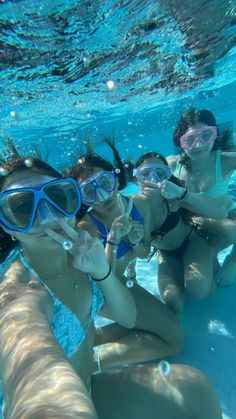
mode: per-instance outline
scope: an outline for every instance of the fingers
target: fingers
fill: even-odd
[[[58,219],[58,221],[62,229],[66,232],[69,237],[75,241],[78,240],[79,236],[78,232],[76,232],[74,228],[69,225],[66,221],[62,219]]]
[[[131,198],[129,198],[128,205],[126,209],[125,214],[127,217],[128,219],[130,215],[132,210],[133,204],[133,199]]]
[[[143,224],[142,224],[138,221],[131,221],[132,231],[133,229],[137,230],[141,230],[139,231],[143,230]]]
[[[125,213],[124,205],[123,202],[122,198],[120,194],[117,195],[117,200],[118,206],[122,215]]]
[[[151,181],[145,181],[145,186],[149,186],[148,185],[152,187],[157,189],[160,188],[161,183],[160,182],[156,183]]]
[[[61,234],[60,234],[49,228],[46,228],[45,231],[49,237],[50,237],[57,242],[62,245],[65,241],[67,238]]]

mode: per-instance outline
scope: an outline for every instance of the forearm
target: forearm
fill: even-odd
[[[199,215],[205,217],[220,219],[227,218],[228,214],[228,212],[225,206],[219,202],[215,199],[209,198],[203,195],[197,194],[199,193],[194,193],[190,191],[188,195],[183,202],[180,198],[180,202],[182,206]]]
[[[141,259],[143,259],[147,258],[150,252],[150,244],[149,244],[143,240],[142,239],[139,243],[134,246],[133,247],[133,252],[135,256]]]
[[[113,272],[117,271],[116,270],[117,254],[118,247],[118,243],[115,241],[110,240],[106,245],[105,250],[107,260],[111,267]]]
[[[108,313],[109,318],[110,318],[121,325],[125,327],[130,328],[134,327],[136,320],[136,315],[137,315],[135,302],[130,292],[115,275],[111,272],[109,276],[105,280],[96,282],[101,289],[105,299],[105,309]]]
[[[0,325],[0,352],[5,400],[5,418],[23,419],[30,418],[35,416],[47,418],[52,415],[56,417],[77,417],[89,419],[97,418],[92,402],[84,385],[71,366],[63,352],[53,337],[47,317],[39,310],[38,306],[32,306],[23,298],[2,310]]]

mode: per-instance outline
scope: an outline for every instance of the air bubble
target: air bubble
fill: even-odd
[[[165,377],[170,375],[171,371],[171,367],[169,363],[167,361],[163,360],[159,362],[157,368],[160,375],[165,376]]]
[[[115,87],[115,85],[114,81],[110,80],[106,82],[107,87],[110,91],[111,90]]]
[[[127,280],[126,285],[127,288],[132,288],[134,285],[134,281],[130,280]]]
[[[31,168],[33,166],[33,162],[32,159],[28,158],[24,160],[24,163],[26,167]]]
[[[17,122],[19,120],[19,116],[17,112],[15,111],[11,111],[10,114],[11,118],[12,116]]]
[[[64,241],[62,245],[62,246],[64,249],[64,250],[68,251],[72,249],[73,245],[74,244],[70,241]]]

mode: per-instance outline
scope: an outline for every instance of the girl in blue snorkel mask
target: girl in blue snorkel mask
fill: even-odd
[[[83,203],[92,206],[87,214],[78,224],[93,236],[102,239],[108,259],[120,280],[129,287],[130,283],[124,275],[125,270],[130,261],[138,257],[143,258],[149,255],[149,244],[145,243],[148,239],[149,212],[144,210],[142,217],[138,208],[143,203],[136,204],[132,197],[124,196],[118,192],[120,183],[125,184],[122,170],[117,171],[115,166],[91,151],[79,157],[78,164],[74,166],[68,171],[68,176],[76,179],[80,187]],[[130,289],[136,303],[138,314],[135,329],[131,331],[122,329],[117,325],[109,325],[97,342],[111,339],[119,333],[119,342],[129,339],[130,344],[126,346],[127,350],[120,352],[120,363],[126,363],[131,355],[136,361],[149,360],[160,356],[163,351],[167,354],[174,351],[178,351],[183,337],[182,331],[177,318],[160,302],[136,283],[132,281]],[[105,348],[102,354],[103,363],[110,366],[117,365],[117,354]],[[151,339],[147,339],[139,330],[152,333]],[[142,344],[137,349],[137,332],[142,338]],[[160,341],[167,343],[162,345],[160,350]],[[108,197],[105,201],[104,196]]]

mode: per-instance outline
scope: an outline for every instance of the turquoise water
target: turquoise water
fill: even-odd
[[[175,152],[171,139],[173,128],[181,112],[191,105],[212,110],[221,126],[235,129],[236,117],[236,0],[197,0],[193,2],[186,0],[90,0],[16,1],[0,0],[0,142],[9,137],[26,152],[31,150],[35,144],[42,150],[49,150],[49,161],[60,168],[74,162],[78,152],[89,138],[96,143],[96,151],[105,156],[111,156],[106,148],[99,143],[103,135],[114,135],[121,155],[135,159],[145,151],[154,149],[166,155]],[[236,372],[234,353],[236,331],[232,321],[236,313],[231,298],[235,290],[235,285],[229,290],[223,290],[209,303],[202,303],[198,306],[187,306],[186,328],[195,345],[187,345],[183,357],[179,360],[198,366],[216,381],[226,418],[236,418],[236,403],[233,396],[236,392],[232,371]],[[148,266],[143,262],[139,264],[138,278],[144,286],[143,277],[148,273],[150,280],[148,287],[156,294],[156,266],[153,260]],[[205,333],[211,320],[223,324],[233,337],[208,343],[213,334]],[[191,330],[201,306],[199,333],[193,335]],[[227,358],[226,368],[219,368],[226,362],[221,352],[222,346]],[[236,195],[232,177],[232,193]],[[226,309],[221,301],[226,301]],[[215,301],[219,301],[217,308]]]

